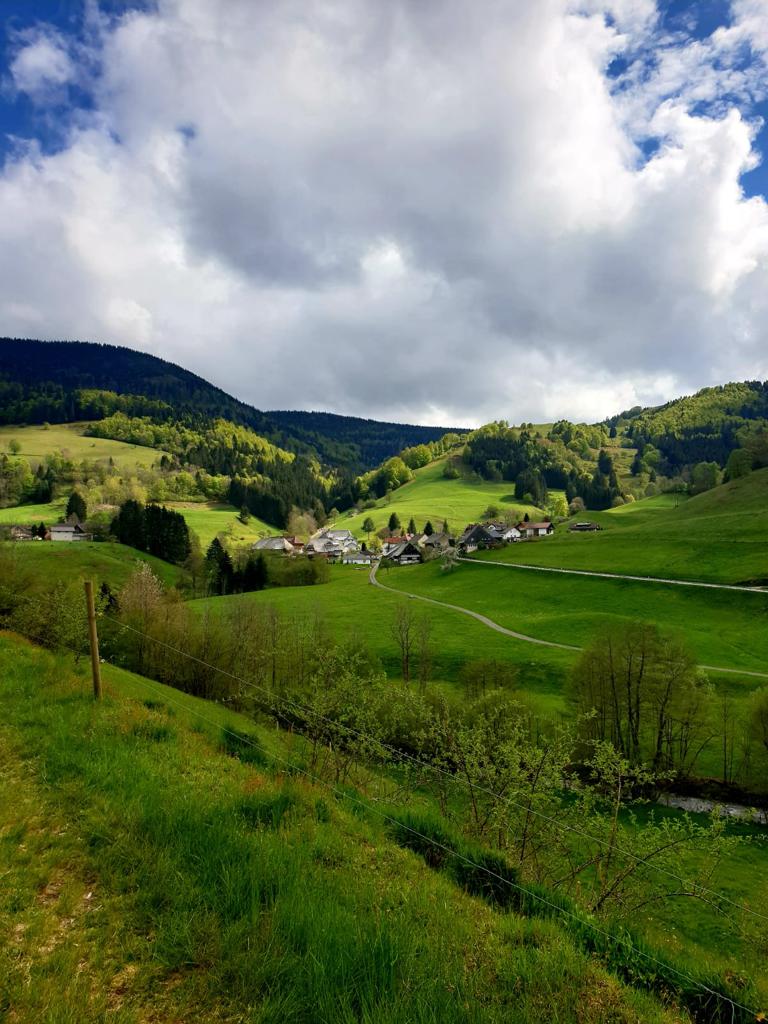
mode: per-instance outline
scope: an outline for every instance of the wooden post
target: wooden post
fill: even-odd
[[[92,672],[94,698],[100,701],[102,694],[99,649],[92,581],[86,580],[84,584],[87,610]]]

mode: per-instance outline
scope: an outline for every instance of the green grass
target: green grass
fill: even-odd
[[[88,423],[71,423],[46,426],[0,426],[0,451],[8,451],[9,442],[17,440],[21,447],[20,456],[26,457],[33,465],[37,465],[46,455],[60,454],[73,461],[84,460],[106,462],[111,458],[118,469],[124,472],[140,467],[149,468],[163,456],[163,451],[113,440],[83,436]]]
[[[36,524],[42,522],[49,526],[63,519],[65,514],[67,499],[61,498],[47,504],[28,504],[0,509],[0,526],[13,525]]]
[[[575,518],[601,523],[602,532],[580,534],[569,533],[565,525],[559,526],[554,537],[509,546],[500,551],[477,555],[482,558],[547,566],[731,583],[768,581],[768,469],[764,469],[689,499],[672,495],[661,495],[605,512],[586,512]]]
[[[427,867],[421,858],[395,845],[375,820],[352,814],[324,788],[267,767],[248,765],[218,749],[222,710],[105,666],[106,698],[94,705],[83,670],[7,635],[0,637],[0,772],[15,799],[0,802],[0,1011],[18,1024],[47,1022],[244,1021],[256,1023],[476,1024],[513,1020],[525,1024],[546,1020],[577,1024],[679,1021],[687,1018],[624,986],[575,945],[558,923],[498,912]],[[291,752],[275,734],[229,714],[225,720],[255,737],[270,757]]]
[[[228,504],[211,502],[207,503],[175,502],[164,502],[170,508],[177,510],[184,516],[189,528],[196,533],[204,551],[216,536],[223,534],[231,545],[237,546],[255,543],[262,535],[274,535],[279,532],[276,528],[255,517],[251,517],[247,524],[242,524],[238,519],[238,510]]]
[[[177,586],[183,581],[184,573],[180,567],[172,565],[153,556],[124,545],[108,542],[25,542],[19,543],[5,542],[0,546],[13,552],[21,576],[31,576],[35,588],[49,587],[58,582],[68,583],[82,579],[92,579],[97,587],[103,582],[109,583],[113,590],[122,586],[134,570],[137,560],[145,561],[166,586]]]
[[[399,654],[390,630],[396,607],[404,599],[369,585],[367,570],[341,566],[331,566],[330,582],[319,586],[279,588],[239,596],[207,598],[192,603],[200,611],[221,609],[230,603],[242,601],[274,606],[285,615],[318,617],[338,640],[359,640],[380,660],[390,677],[398,678],[400,674]],[[562,690],[564,677],[574,658],[569,652],[538,648],[491,631],[476,621],[446,609],[430,608],[428,612],[432,627],[431,643],[434,649],[433,685],[447,684],[454,691],[460,667],[469,659],[495,658],[517,664],[520,669],[520,681],[531,701],[541,714],[557,713],[562,710]],[[394,570],[388,574],[381,570],[381,581],[388,582],[401,572]],[[413,604],[416,615],[426,614],[426,606]],[[409,570],[402,570],[403,578],[411,580]]]
[[[467,477],[451,480],[443,478],[444,458],[416,471],[414,480],[392,492],[388,499],[381,499],[375,508],[351,515],[344,512],[334,525],[352,530],[358,536],[363,537],[362,524],[368,516],[374,521],[377,530],[387,525],[390,515],[395,511],[405,528],[412,516],[419,531],[429,519],[437,531],[441,528],[443,521],[447,519],[451,530],[458,535],[468,523],[479,521],[485,509],[492,504],[497,505],[502,513],[510,508],[539,517],[541,511],[514,498],[514,483],[471,480]]]
[[[700,662],[718,667],[768,672],[768,593],[744,593],[595,578],[517,572],[498,566],[463,563],[451,573],[443,573],[436,562],[422,566],[393,570],[381,580],[393,586],[479,611],[502,625],[545,640],[583,646],[608,623],[638,620],[654,622],[665,628],[683,634]]]

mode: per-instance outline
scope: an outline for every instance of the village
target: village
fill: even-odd
[[[295,536],[265,537],[253,544],[254,551],[292,556],[302,555],[311,558],[323,558],[330,562],[361,566],[367,566],[380,560],[396,565],[417,564],[453,550],[461,554],[468,554],[478,550],[491,549],[518,542],[551,536],[554,532],[554,525],[549,521],[536,522],[522,521],[514,525],[496,521],[469,524],[458,538],[445,531],[434,531],[431,527],[423,532],[389,533],[381,538],[376,537],[376,548],[358,541],[350,530],[328,527],[320,529],[305,542]]]

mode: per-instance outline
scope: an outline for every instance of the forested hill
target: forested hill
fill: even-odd
[[[356,470],[371,468],[406,447],[436,440],[453,428],[389,423],[328,413],[283,411],[263,412],[236,399],[188,370],[150,354],[106,344],[0,338],[0,424],[51,423],[100,418],[115,411],[90,391],[108,391],[123,396],[136,396],[136,400],[123,402],[120,409],[131,415],[149,415],[159,419],[186,416],[224,419],[247,426],[280,447],[291,451],[317,454],[323,462]]]
[[[606,421],[642,452],[651,447],[657,449],[664,461],[663,471],[673,473],[682,467],[708,460],[724,467],[732,450],[742,446],[748,446],[768,429],[768,381],[730,382],[721,386],[705,388],[692,395],[679,398],[657,407],[636,407]]]

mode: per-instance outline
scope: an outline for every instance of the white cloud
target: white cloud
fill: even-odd
[[[286,0],[269,5],[231,0],[226,13],[206,0],[162,0],[157,13],[133,13],[100,28],[102,76],[95,80],[95,112],[89,123],[73,126],[67,148],[52,156],[22,155],[0,175],[0,315],[4,333],[107,340],[151,350],[177,361],[263,408],[308,407],[424,421],[472,423],[498,417],[538,420],[564,414],[592,418],[719,380],[768,375],[763,333],[768,325],[768,210],[763,199],[744,199],[739,177],[754,164],[754,125],[731,104],[721,37],[703,42],[660,39],[656,7],[650,0],[539,0],[534,4],[432,0],[373,5],[361,0]],[[637,62],[617,89],[606,68],[621,53]],[[729,66],[745,96],[760,76],[733,60]],[[750,26],[755,0],[735,6],[732,26]],[[638,145],[647,134],[659,139],[659,150],[645,161]],[[638,54],[658,42],[650,73]],[[695,104],[704,96],[715,105],[705,116]]]
[[[27,94],[36,102],[46,102],[66,84],[75,78],[75,67],[69,55],[65,41],[58,33],[51,30],[47,32],[37,32],[27,37],[16,54],[10,65],[11,76],[16,89]]]

